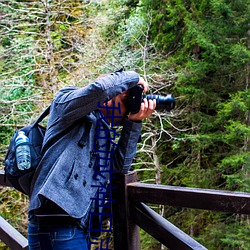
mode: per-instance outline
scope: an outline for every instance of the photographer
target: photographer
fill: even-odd
[[[51,105],[50,115],[44,140],[43,151],[43,156],[33,179],[29,211],[29,227],[28,231],[29,249],[59,250],[68,249],[88,250],[89,226],[89,214],[95,210],[96,205],[94,200],[98,191],[97,182],[101,180],[97,175],[97,166],[105,166],[105,159],[112,159],[113,170],[124,173],[128,172],[136,152],[136,145],[139,139],[143,119],[150,117],[156,106],[156,101],[144,99],[141,103],[139,112],[134,114],[129,113],[127,105],[128,90],[137,85],[142,85],[143,92],[147,92],[147,83],[136,73],[132,71],[120,71],[105,76],[82,88],[64,88],[57,93]],[[104,134],[104,129],[111,126],[122,125],[122,130],[115,150],[110,139],[112,135]],[[102,184],[108,186],[109,180],[104,180]],[[103,179],[108,178],[107,174]],[[97,132],[101,134],[96,136]]]

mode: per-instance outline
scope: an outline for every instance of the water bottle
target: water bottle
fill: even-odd
[[[19,131],[18,134],[18,135],[15,141],[16,151],[16,157],[17,165],[18,169],[22,170],[29,169],[31,166],[31,155],[30,150],[29,139],[25,134],[23,131]]]

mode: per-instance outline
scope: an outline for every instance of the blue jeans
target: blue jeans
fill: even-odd
[[[52,226],[48,226],[39,228],[38,224],[29,223],[28,232],[28,236],[29,250],[88,250],[88,246],[89,238],[88,233],[85,233],[84,230],[79,229],[75,226]]]

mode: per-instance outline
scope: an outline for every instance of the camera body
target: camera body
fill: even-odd
[[[155,95],[143,95],[143,86],[139,85],[137,85],[129,89],[128,93],[127,106],[129,110],[130,113],[134,114],[139,112],[140,111],[141,103],[145,97],[147,100],[151,100],[156,99],[156,110],[160,111],[164,111],[165,110],[169,112],[175,107],[175,100],[172,95],[173,94],[168,94],[167,96]]]

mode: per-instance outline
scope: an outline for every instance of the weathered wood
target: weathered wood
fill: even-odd
[[[124,175],[122,174],[115,174],[112,183],[113,190],[112,191],[112,199],[115,199],[112,203],[113,225],[114,247],[115,250],[140,250],[140,243],[139,228],[131,219],[129,215],[129,203],[127,197],[127,188],[126,184],[128,183],[137,181],[137,177],[136,173],[132,172]]]
[[[6,181],[3,179],[5,179],[4,176],[4,171],[2,170],[0,170],[0,186],[7,186],[12,187],[11,183],[6,179]]]
[[[250,193],[222,191],[218,190],[193,188],[137,183],[137,176],[135,171],[126,175],[120,174],[114,174],[115,179],[112,182],[112,199],[115,199],[112,203],[114,242],[114,250],[140,250],[139,226],[169,248],[174,250],[181,249],[200,249],[207,249],[201,245],[172,224],[163,218],[141,202],[145,202],[173,206],[208,210],[244,214],[250,214]],[[0,239],[4,242],[12,249],[16,250],[23,249],[28,249],[27,239],[23,236],[0,216]],[[0,169],[0,186],[12,186],[9,182],[4,182],[4,172]]]
[[[0,237],[3,242],[12,249],[15,250],[21,250],[28,249],[28,242],[26,238],[21,234],[5,220],[0,216]]]
[[[142,203],[134,203],[130,208],[131,216],[137,225],[138,225],[148,233],[167,247],[172,250],[188,250],[192,249],[199,250],[206,250],[206,248],[186,234],[171,223],[162,217],[157,213],[146,205]]]
[[[183,187],[159,185],[136,183],[131,183],[127,185],[129,200],[133,201],[166,205],[172,206],[183,207],[216,211],[225,212],[244,214],[250,214],[250,193],[236,192],[224,191],[209,189],[189,188]]]

